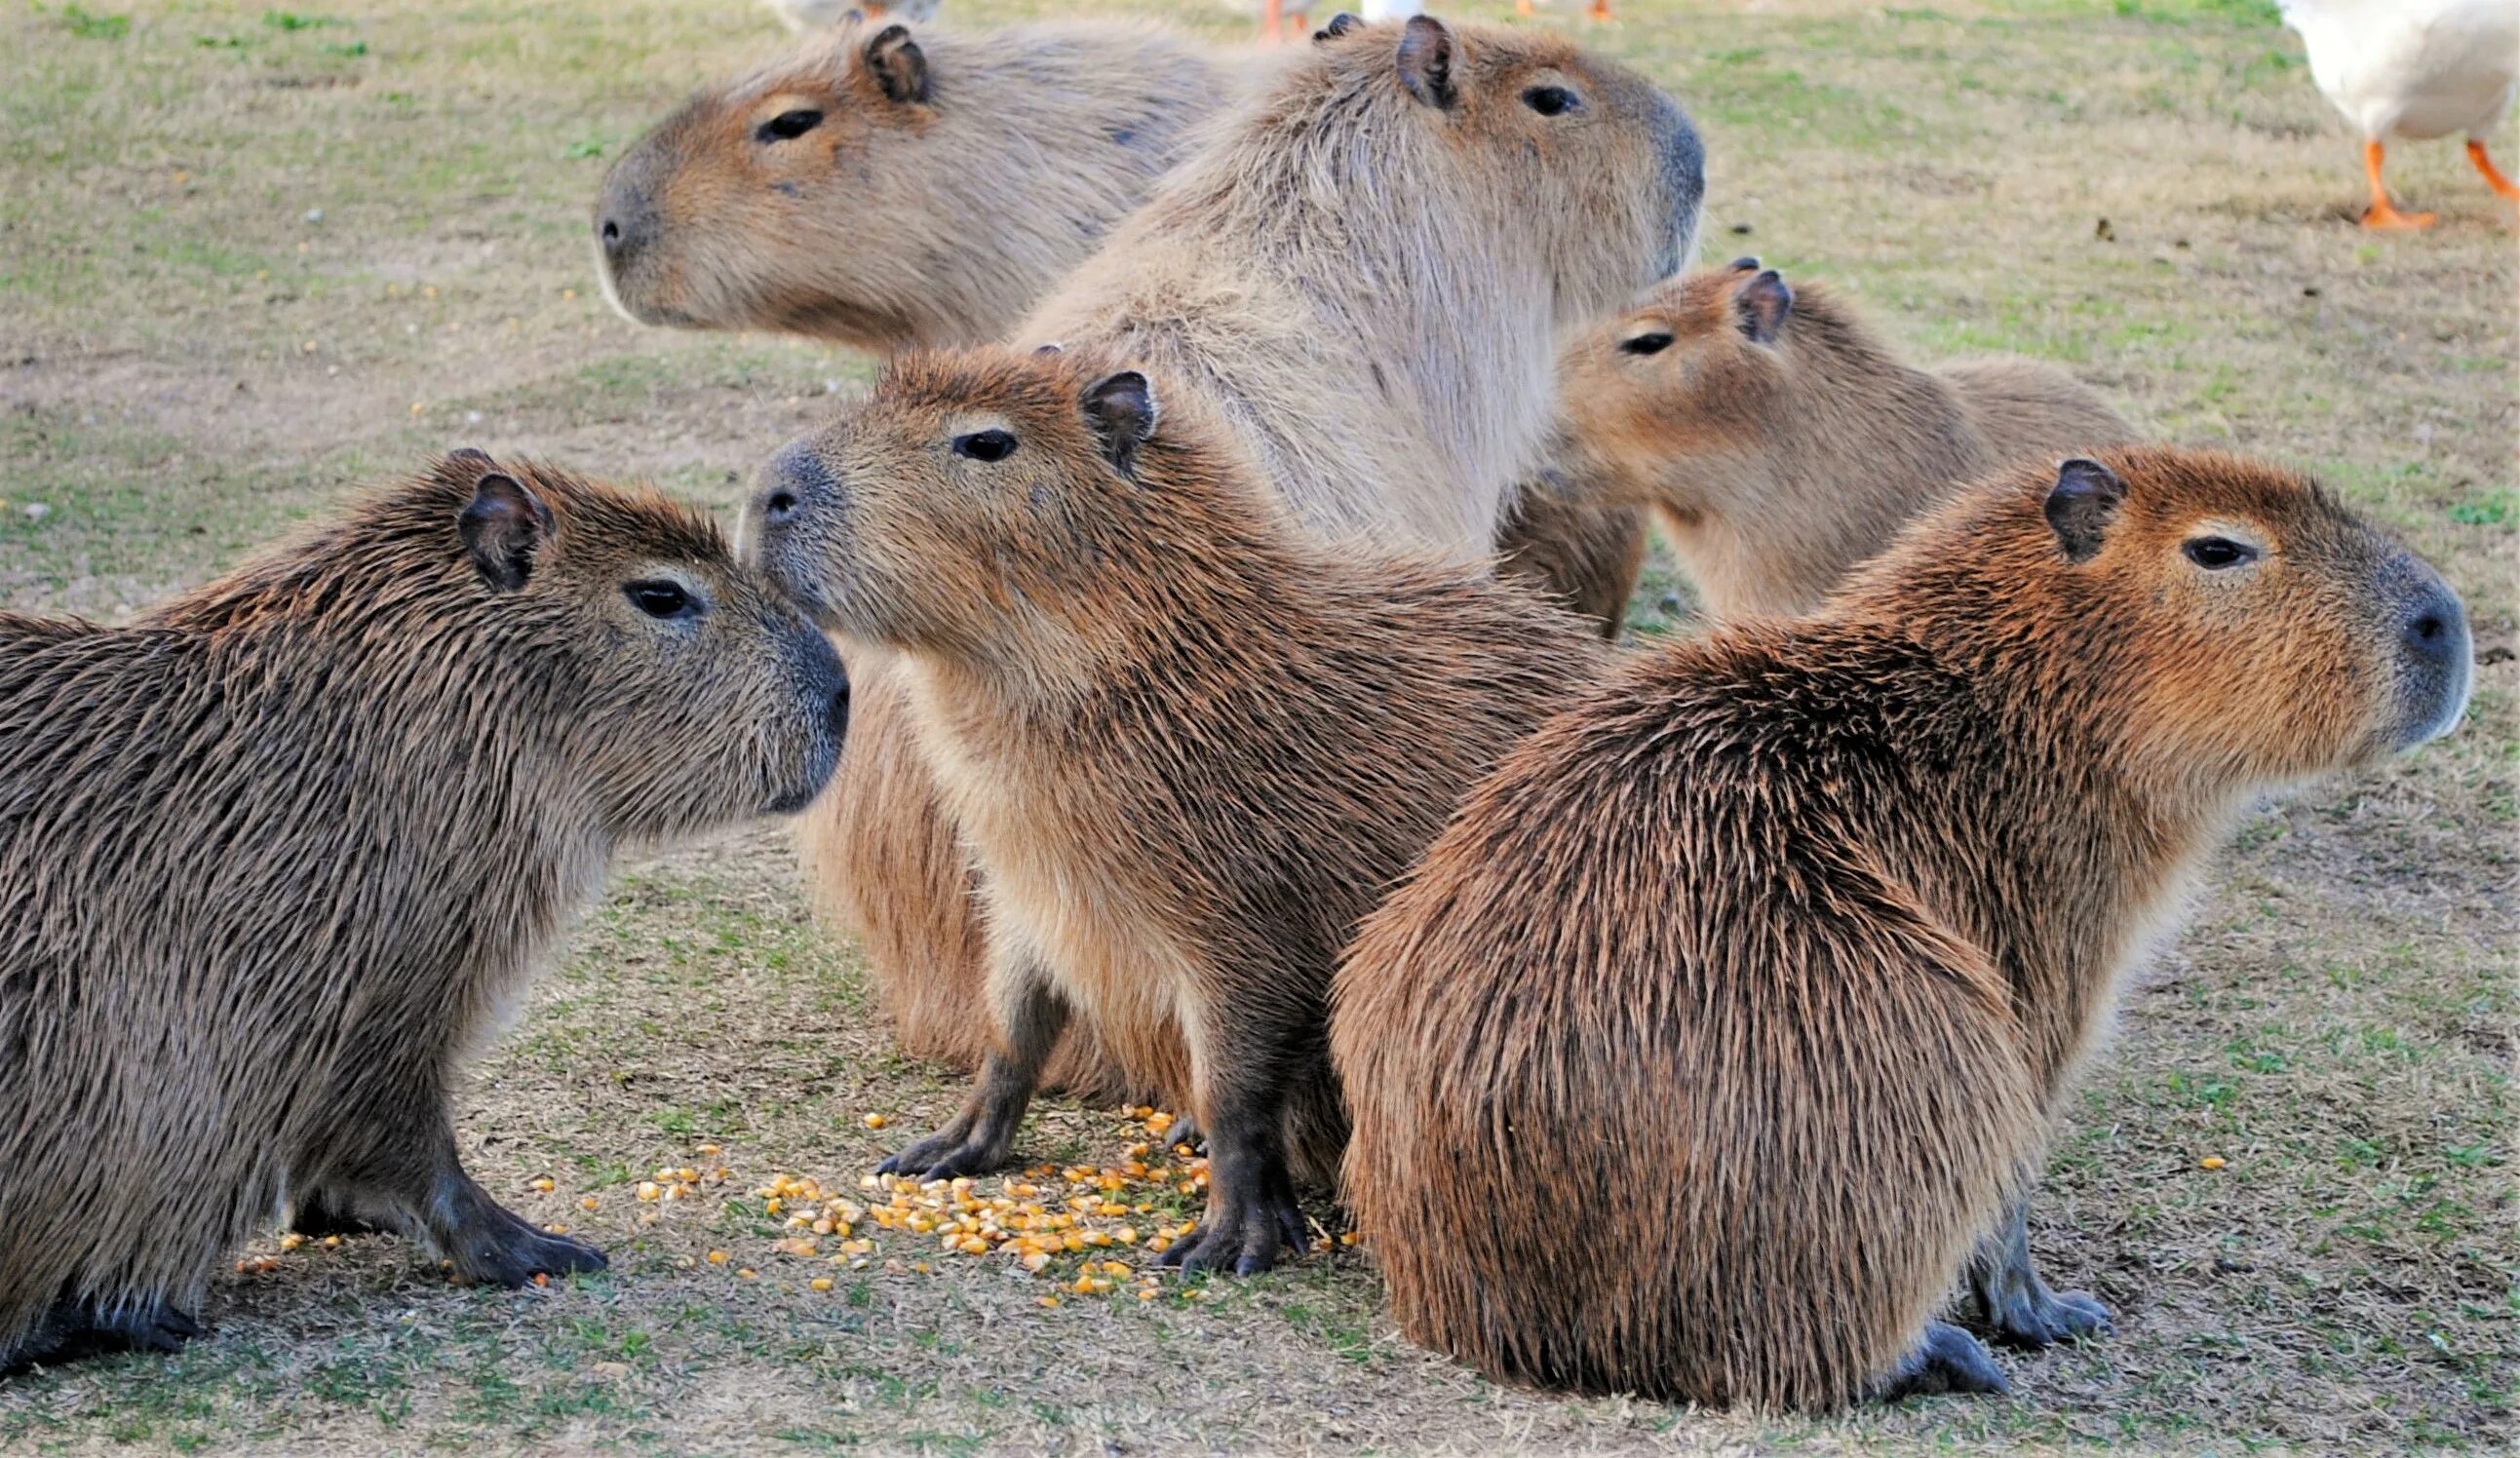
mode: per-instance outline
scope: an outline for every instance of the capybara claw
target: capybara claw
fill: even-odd
[[[531,1284],[537,1276],[561,1277],[575,1273],[600,1271],[608,1268],[608,1259],[598,1248],[570,1238],[528,1230],[496,1244],[485,1243],[474,1250],[471,1259],[459,1263],[458,1274],[471,1283],[516,1288]]]
[[[1916,1346],[1873,1386],[1868,1395],[1881,1402],[1897,1402],[1912,1397],[1956,1393],[2002,1395],[2008,1392],[2008,1382],[1987,1348],[1974,1337],[1948,1322],[1930,1322]]]

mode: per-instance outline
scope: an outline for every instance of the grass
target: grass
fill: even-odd
[[[2214,1453],[2502,1447],[2520,1381],[2520,1278],[2513,1253],[2514,672],[2520,369],[2513,220],[2447,144],[2394,150],[2392,183],[2444,222],[2423,238],[2364,238],[2354,142],[2308,82],[2297,44],[2256,0],[1949,0],[1933,6],[1622,2],[1623,25],[1581,32],[1668,84],[1697,114],[1711,149],[1709,257],[1745,253],[1841,285],[1920,354],[2013,350],[2065,361],[2162,435],[2308,464],[2410,540],[2468,596],[2486,664],[2471,724],[2422,756],[2256,814],[2087,1076],[2055,1147],[2033,1236],[2050,1275],[2111,1303],[2120,1331],[2092,1347],[2006,1359],[2016,1395],[1786,1423],[1504,1392],[1396,1340],[1369,1264],[1345,1251],[1192,1299],[1066,1295],[997,1260],[941,1260],[895,1235],[861,1271],[779,1256],[755,1184],[783,1171],[841,1185],[958,1100],[959,1080],[888,1049],[854,950],[813,927],[784,837],[766,828],[629,868],[462,1095],[471,1168],[518,1210],[604,1244],[610,1273],[518,1295],[454,1290],[393,1240],[246,1252],[274,1265],[215,1285],[212,1336],[172,1360],[117,1360],[0,1387],[0,1451],[856,1449],[1892,1449],[2110,1447]],[[0,602],[120,617],[423,453],[470,443],[654,481],[724,510],[756,462],[868,378],[866,361],[796,341],[649,333],[604,311],[588,269],[587,213],[605,162],[687,88],[782,43],[763,10],[730,0],[567,0],[533,8],[327,0],[319,13],[196,0],[91,8],[0,2]],[[1110,1113],[1049,1103],[1023,1138],[1035,1158],[1111,1163],[1133,1135]],[[645,1205],[635,1185],[711,1143],[733,1177],[689,1201]],[[1631,610],[1641,632],[1687,632],[1687,594],[1662,563]],[[1033,0],[957,0],[966,21],[1051,11]],[[1222,38],[1237,22],[1196,5],[1183,13]]]

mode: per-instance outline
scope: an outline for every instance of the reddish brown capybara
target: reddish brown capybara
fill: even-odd
[[[1334,985],[1331,1047],[1354,1124],[1344,1190],[1390,1283],[1403,1333],[1504,1381],[1763,1408],[1810,1408],[1918,1392],[2002,1389],[2002,1376],[1972,1337],[1930,1318],[2041,1154],[2045,1111],[2237,813],[2254,795],[2375,762],[2448,731],[2460,716],[2471,671],[2460,603],[2430,569],[2301,476],[2223,455],[2125,448],[2013,472],[1950,498],[1806,619],[1746,621],[1638,660],[1513,750],[1363,931]]]

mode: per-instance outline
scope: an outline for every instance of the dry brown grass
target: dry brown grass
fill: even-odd
[[[906,1269],[930,1244],[887,1235],[882,1258],[818,1294],[748,1189],[777,1170],[842,1183],[957,1099],[957,1082],[887,1051],[852,953],[809,925],[785,841],[765,830],[633,869],[480,1071],[465,1104],[474,1171],[525,1210],[604,1242],[617,1261],[608,1278],[515,1295],[451,1290],[391,1240],[293,1252],[214,1291],[215,1335],[176,1360],[109,1362],[0,1388],[0,1448],[333,1451],[591,1448],[1729,1450],[1974,1445],[2394,1451],[2503,1441],[2520,1365],[2511,1176],[2515,783],[2514,567],[2520,556],[2520,343],[2512,220],[2447,145],[2401,150],[2395,183],[2444,223],[2425,238],[2363,238],[2352,142],[2306,80],[2296,44],[2248,0],[1876,6],[1620,2],[1625,22],[1598,39],[1663,77],[1695,110],[1712,152],[1710,257],[1743,251],[1845,285],[1920,350],[2021,349],[2067,361],[2165,435],[2310,464],[2418,544],[2468,596],[2488,664],[2468,729],[2414,760],[2253,817],[2178,947],[2137,994],[2060,1138],[2035,1236],[2051,1274],[2108,1300],[2121,1331],[2094,1347],[2008,1360],[2016,1396],[1782,1424],[1503,1392],[1393,1339],[1369,1265],[1346,1252],[1192,1301],[1067,1296],[993,1258]],[[424,451],[470,443],[658,481],[725,508],[751,464],[865,376],[865,363],[786,341],[653,335],[607,316],[589,278],[584,222],[603,159],[686,86],[780,42],[765,10],[735,0],[461,8],[325,0],[320,15],[221,1],[0,10],[0,601],[111,616],[217,570],[249,544]],[[1025,1140],[1038,1159],[1113,1161],[1129,1140],[1109,1113],[1050,1105]],[[738,1177],[640,1226],[636,1180],[707,1143]],[[1649,632],[1682,624],[1665,579],[1634,610]],[[1050,7],[956,0],[969,19]]]

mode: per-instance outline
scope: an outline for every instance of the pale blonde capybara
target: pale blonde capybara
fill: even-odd
[[[745,533],[766,566],[848,643],[869,642],[891,656],[917,736],[980,871],[995,1041],[961,1116],[882,1167],[928,1180],[984,1172],[1005,1164],[1051,1051],[1073,1013],[1090,1014],[1127,1074],[1192,1115],[1208,1140],[1212,1186],[1204,1219],[1165,1259],[1196,1270],[1262,1271],[1304,1237],[1294,1179],[1332,1180],[1346,1129],[1326,1057],[1325,1002],[1338,954],[1361,918],[1430,842],[1462,793],[1598,666],[1602,650],[1585,625],[1473,565],[1318,541],[1297,522],[1200,395],[1094,355],[1002,349],[897,361],[869,403],[786,454]]]
[[[1292,61],[1271,90],[1238,112],[1205,149],[1174,170],[1102,250],[1013,333],[1024,343],[1060,342],[1129,359],[1197,394],[1257,458],[1265,477],[1310,531],[1481,562],[1516,478],[1543,447],[1554,415],[1553,361],[1560,330],[1612,307],[1677,264],[1692,240],[1702,189],[1702,152],[1684,112],[1645,81],[1546,33],[1445,25],[1421,17],[1403,26],[1345,26]],[[988,1050],[980,963],[953,958],[953,948],[978,946],[968,877],[945,873],[956,833],[936,815],[937,789],[886,728],[906,721],[895,678],[873,661],[854,666],[861,715],[833,789],[813,812],[821,892],[863,936],[904,1046],[971,1064]],[[1145,1091],[1107,1068],[1102,1078],[1061,1058],[1060,1081],[1086,1091],[1136,1097]]]
[[[700,329],[754,329],[808,334],[879,351],[997,339],[1092,252],[1190,148],[1200,125],[1246,88],[1253,73],[1159,28],[1110,22],[1060,22],[979,30],[850,20],[779,60],[733,80],[702,88],[642,137],[609,170],[594,215],[598,264],[608,297],[640,323]]]
[[[222,1253],[297,1210],[392,1228],[428,1245],[462,1279],[509,1285],[606,1264],[592,1246],[542,1231],[500,1207],[460,1166],[449,1107],[462,1065],[600,890],[611,852],[802,807],[829,777],[844,730],[846,681],[829,642],[796,609],[735,561],[706,520],[661,500],[464,451],[126,627],[0,615],[0,1371],[115,1348],[171,1349],[201,1330],[194,1315]]]
[[[1409,1337],[1510,1382],[1760,1408],[1813,1408],[1917,1392],[2001,1389],[2002,1376],[1972,1337],[1929,1318],[2040,1154],[2048,1090],[2069,1075],[2234,816],[2253,795],[2374,762],[2450,730],[2460,715],[2471,669],[2460,603],[2432,571],[2301,476],[2224,456],[2129,448],[2015,471],[1950,499],[1808,619],[1748,621],[1641,659],[1514,750],[1361,934],[1334,986],[1331,1045],[1355,1125],[1344,1185]]]
[[[2096,392],[2046,362],[2002,358],[1958,362],[1928,371],[1908,365],[1830,289],[1793,285],[1748,258],[1669,281],[1629,310],[1572,342],[1559,361],[1572,457],[1592,464],[1577,479],[1601,508],[1640,507],[1654,510],[1710,617],[1801,613],[1959,484],[2020,460],[2085,452],[2132,442],[2136,433]]]

